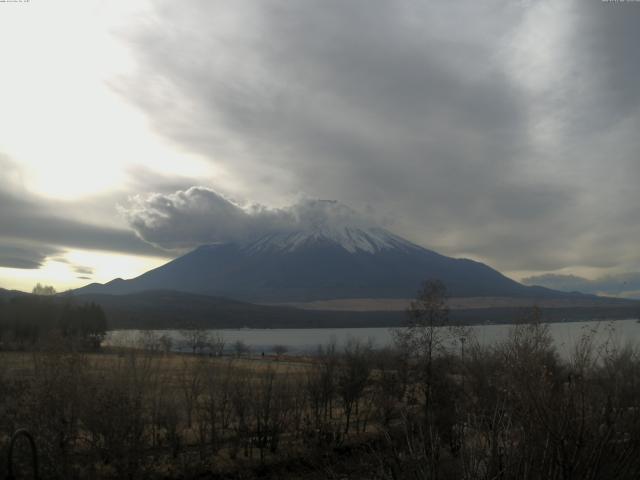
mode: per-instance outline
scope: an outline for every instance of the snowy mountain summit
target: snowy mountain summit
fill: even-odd
[[[339,227],[329,227],[289,232],[281,232],[264,235],[257,240],[249,243],[244,248],[246,252],[255,254],[262,252],[292,252],[304,248],[324,246],[337,246],[350,253],[365,252],[372,254],[386,249],[401,248],[415,248],[415,245],[380,228],[360,228],[345,226]]]
[[[419,247],[397,236],[367,220],[348,207],[336,201],[324,200],[312,200],[300,204],[288,211],[290,217],[288,222],[284,222],[281,230],[265,234],[244,243],[244,249],[247,253],[274,252],[292,252],[304,248],[329,246],[340,247],[350,253],[365,252],[372,254],[387,249],[399,248],[403,249]]]

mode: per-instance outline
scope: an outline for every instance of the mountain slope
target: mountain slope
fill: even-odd
[[[16,290],[9,290],[2,288],[0,288],[0,299],[7,299],[15,297],[20,296],[28,295],[28,293]]]
[[[509,296],[546,297],[564,294],[537,287],[526,287],[508,278],[484,264],[466,259],[453,259],[421,247],[379,228],[346,225],[332,226],[320,223],[304,229],[271,233],[250,241],[202,246],[187,254],[131,280],[116,279],[104,285],[92,284],[77,290],[77,293],[123,294],[162,289],[228,297],[253,302],[272,302],[309,301],[342,298],[412,298],[423,280],[437,278],[444,282],[452,296]]]

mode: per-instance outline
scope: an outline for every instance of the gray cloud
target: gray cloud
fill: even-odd
[[[640,59],[635,51],[640,39],[640,4],[542,0],[537,2],[485,1],[386,2],[381,0],[327,1],[240,0],[231,2],[157,0],[152,23],[134,24],[121,37],[137,60],[137,72],[111,83],[123,96],[146,113],[152,126],[183,151],[199,154],[217,166],[223,180],[167,177],[147,169],[132,168],[120,189],[79,202],[50,201],[27,193],[19,166],[0,154],[0,264],[36,269],[46,258],[66,248],[98,249],[144,255],[166,255],[198,244],[236,238],[303,221],[305,209],[264,207],[291,204],[297,197],[334,198],[374,216],[389,229],[445,254],[476,257],[504,270],[548,271],[574,267],[592,267],[615,271],[639,269],[640,201],[640,93]],[[114,210],[117,203],[124,205],[121,219]],[[190,185],[211,185],[214,189],[192,189]]]
[[[153,244],[169,249],[185,249],[200,244],[220,242],[246,236],[249,226],[248,222],[249,214],[237,205],[216,192],[202,187],[193,187],[185,191],[178,191],[168,195],[157,193],[144,196],[139,195],[131,198],[129,204],[121,207],[121,211],[131,226],[141,238]]]
[[[92,275],[94,271],[93,272],[93,268],[85,266],[77,265],[73,266],[73,271],[79,274],[88,275]]]
[[[92,205],[90,201],[84,202],[80,205],[59,201],[53,201],[35,196],[24,189],[21,180],[21,172],[17,165],[5,156],[0,156],[0,168],[8,174],[0,180],[0,252],[3,264],[15,268],[38,268],[47,256],[60,253],[66,248],[78,248],[119,252],[143,255],[163,255],[163,252],[140,240],[129,228],[109,226],[104,211],[110,209],[116,214],[114,198],[101,199]]]
[[[123,36],[138,61],[137,73],[116,83],[121,94],[146,112],[156,130],[186,150],[203,155],[239,179],[238,191],[243,197],[281,204],[302,193],[317,198],[336,198],[360,210],[374,209],[388,228],[447,254],[475,256],[505,270],[543,270],[582,266],[609,268],[618,265],[640,266],[640,256],[632,239],[640,236],[640,190],[635,187],[640,183],[639,61],[634,49],[640,40],[639,9],[633,4],[614,5],[603,2],[464,2],[303,1],[293,4],[277,0],[224,3],[197,1],[186,4],[157,0],[153,28],[135,25]],[[225,216],[228,225],[238,221],[232,208]],[[547,37],[554,42],[539,54]]]
[[[573,275],[551,274],[546,274],[528,277],[522,280],[524,284],[531,285],[538,285],[564,291],[579,291],[585,293],[626,297],[631,298],[640,298],[640,272],[601,276],[593,280]]]
[[[130,167],[126,171],[128,181],[125,189],[119,193],[123,196],[130,196],[130,192],[150,192],[168,194],[180,190],[185,190],[198,183],[198,179],[185,176],[163,174],[155,171],[149,168],[137,165]],[[112,209],[116,203],[121,203],[125,198],[119,198],[110,204]]]
[[[325,225],[334,227],[342,225],[360,226],[371,225],[374,221],[365,214],[360,214],[336,201],[320,200],[304,200],[286,208],[271,208],[257,204],[242,206],[211,189],[203,187],[192,187],[186,190],[167,194],[157,193],[132,197],[128,203],[120,207],[124,216],[140,238],[156,246],[172,251],[184,251],[200,245],[231,241],[243,241],[272,232],[291,231]]]
[[[41,245],[31,245],[23,243],[19,245],[8,243],[0,242],[0,267],[23,269],[36,269],[40,267],[48,257],[60,253],[59,249]]]

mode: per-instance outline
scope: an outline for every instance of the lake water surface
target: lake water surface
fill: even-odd
[[[253,353],[271,353],[275,345],[284,345],[290,353],[311,353],[317,350],[318,346],[335,342],[339,348],[351,339],[370,340],[375,347],[383,347],[393,342],[392,329],[386,328],[320,328],[318,329],[233,329],[211,330],[212,334],[221,334],[225,341],[227,349],[231,351],[234,343],[240,340],[250,347]],[[613,345],[622,346],[627,344],[640,345],[640,323],[634,319],[629,320],[552,323],[548,324],[556,347],[561,356],[568,356],[579,339],[586,334],[593,332],[596,345],[608,342]],[[487,346],[506,339],[513,325],[500,325],[485,325],[469,327],[472,335],[480,345]],[[105,344],[116,346],[140,346],[145,334],[139,330],[114,330],[109,332]],[[175,351],[184,349],[184,338],[179,330],[153,330],[153,336],[167,335],[172,339]],[[451,340],[451,348],[456,348],[455,340]]]

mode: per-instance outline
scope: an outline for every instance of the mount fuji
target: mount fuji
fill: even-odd
[[[439,279],[446,285],[449,295],[457,297],[551,297],[569,295],[538,287],[523,286],[484,264],[467,259],[456,259],[444,256],[415,244],[377,226],[369,226],[356,222],[331,222],[317,219],[312,222],[305,222],[294,227],[269,232],[250,239],[204,245],[159,267],[130,280],[116,279],[104,284],[91,284],[75,291],[80,294],[128,294],[151,290],[170,290],[225,297],[258,303],[308,302],[322,300],[356,298],[413,298],[422,282],[428,279]]]

